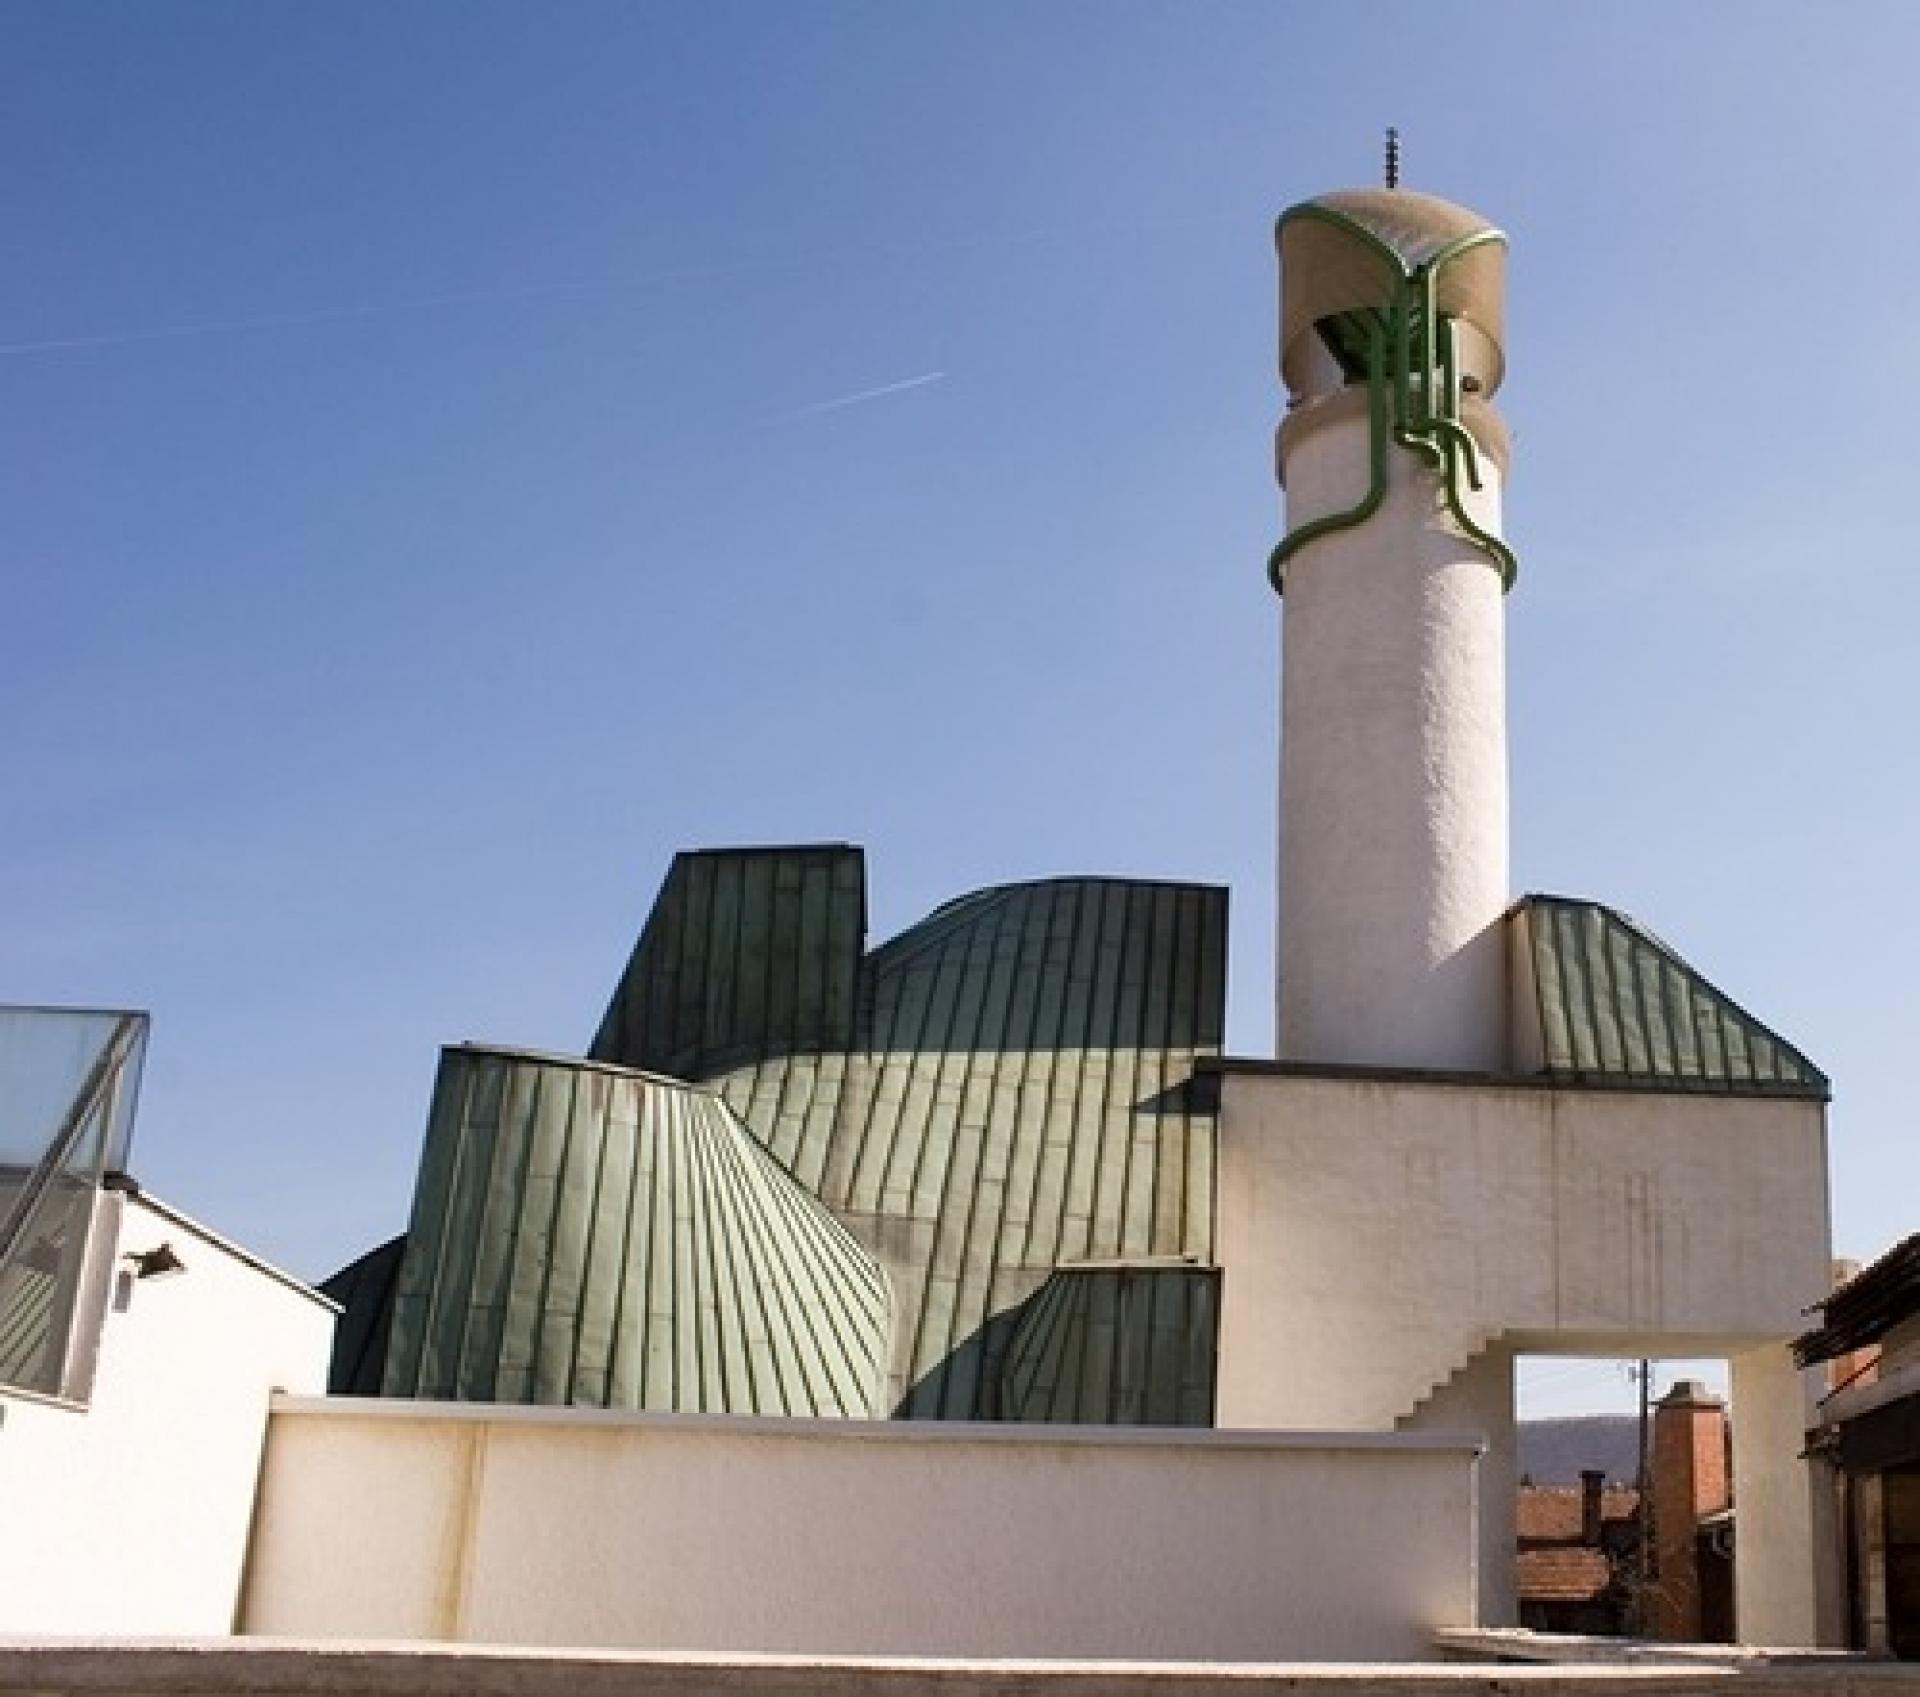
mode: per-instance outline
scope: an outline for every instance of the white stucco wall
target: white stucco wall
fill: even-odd
[[[1438,1434],[1361,1437],[904,1423],[792,1422],[344,1400],[282,1399],[275,1408],[243,1617],[247,1633],[747,1652],[1241,1660],[1427,1658],[1431,1628],[1472,1616],[1475,1446]]]
[[[1242,1066],[1222,1078],[1218,1255],[1224,1269],[1219,1408],[1223,1425],[1385,1428],[1430,1417],[1425,1402],[1451,1424],[1483,1350],[1733,1358],[1736,1490],[1740,1509],[1739,1629],[1749,1641],[1811,1642],[1813,1633],[1810,1483],[1799,1453],[1807,1389],[1784,1350],[1829,1279],[1824,1107],[1819,1102],[1309,1074]],[[1486,1490],[1496,1491],[1503,1462],[1497,1455],[1484,1472]],[[1497,1585],[1482,1600],[1497,1609]]]
[[[1519,1479],[1514,1353],[1509,1347],[1495,1341],[1430,1396],[1402,1425],[1403,1429],[1478,1432],[1488,1441],[1478,1475],[1480,1498],[1477,1594],[1481,1622],[1502,1625],[1518,1623],[1515,1509]]]
[[[192,1223],[146,1199],[107,1193],[99,1216],[114,1272],[90,1397],[84,1407],[0,1394],[0,1633],[219,1634],[233,1626],[271,1391],[323,1388],[335,1310],[314,1292],[265,1268]],[[122,1256],[171,1242],[187,1271],[151,1281],[131,1278]]]
[[[1509,901],[1503,585],[1498,568],[1460,532],[1444,508],[1437,473],[1411,451],[1390,447],[1386,499],[1365,523],[1311,540],[1286,563],[1283,617],[1278,998],[1278,1052],[1285,1060],[1497,1071],[1505,1062],[1505,966],[1498,922]],[[1358,503],[1368,487],[1370,432],[1363,391],[1354,388],[1316,402],[1289,419],[1282,438],[1289,532]],[[1502,471],[1491,455],[1482,455],[1483,488],[1466,496],[1476,522],[1498,536]]]
[[[1838,1534],[1827,1484],[1803,1458],[1806,1436],[1816,1419],[1814,1378],[1795,1370],[1786,1347],[1776,1341],[1731,1357],[1732,1487],[1736,1521],[1736,1628],[1743,1637],[1781,1643],[1844,1643],[1845,1622],[1828,1593],[1832,1578],[1831,1554]]]
[[[1496,1333],[1518,1333],[1521,1347],[1573,1350],[1582,1340],[1636,1354],[1642,1342],[1712,1346],[1664,1353],[1730,1354],[1802,1328],[1806,1305],[1824,1293],[1828,1263],[1824,1107],[1810,1101],[1289,1074],[1278,1070],[1231,1070],[1223,1080],[1219,1160],[1219,1258],[1225,1268],[1220,1405],[1223,1424],[1375,1427],[1398,1418]]]

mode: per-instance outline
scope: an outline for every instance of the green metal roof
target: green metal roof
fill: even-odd
[[[898,1413],[916,1417],[992,1418],[1000,1414],[1000,1365],[1024,1304],[1062,1260],[1212,1254],[1213,1115],[1186,1092],[1197,1056],[1219,1053],[1224,1011],[1226,891],[1212,886],[1069,877],[988,889],[953,902],[860,960],[853,917],[864,912],[864,864],[857,848],[832,846],[679,855],[593,1046],[597,1058],[655,1064],[670,1044],[679,1075],[711,1082],[779,1162],[865,1241],[888,1267],[896,1297],[891,1387]],[[808,1047],[839,1034],[848,983],[856,987],[845,1047]]]
[[[394,1288],[407,1241],[404,1233],[372,1249],[321,1283],[317,1288],[341,1307],[334,1335],[329,1374],[329,1390],[336,1395],[374,1396],[380,1394],[391,1327]]]
[[[1214,1111],[1187,1090],[1198,1057],[1219,1054],[1224,1007],[1226,891],[1208,886],[1071,877],[994,888],[957,900],[865,955],[865,863],[857,847],[832,845],[688,853],[677,856],[591,1046],[591,1063],[453,1049],[444,1063],[403,1262],[389,1245],[339,1274],[326,1288],[346,1304],[331,1377],[335,1390],[768,1411],[866,1412],[836,1378],[832,1393],[770,1403],[756,1379],[712,1377],[734,1342],[699,1305],[723,1311],[807,1261],[792,1235],[813,1215],[865,1244],[870,1264],[816,1269],[831,1333],[887,1340],[882,1408],[917,1417],[993,1418],[1069,1400],[1031,1330],[1019,1390],[1003,1381],[1007,1347],[1057,1265],[1094,1259],[1209,1261],[1213,1246]],[[656,1281],[647,1325],[697,1324],[671,1378],[613,1363],[636,1310],[626,1292],[644,1246],[691,1234],[709,1297]],[[1072,1395],[1089,1418],[1129,1419],[1140,1406],[1199,1421],[1210,1407],[1211,1324],[1181,1273],[1179,1312],[1205,1334],[1206,1396],[1192,1390],[1187,1357],[1176,1382],[1145,1394],[1126,1373],[1106,1414],[1094,1410],[1091,1371]],[[608,1112],[578,1106],[588,1078],[620,1078],[683,1153],[607,1169]],[[716,1212],[738,1186],[706,1184],[707,1203],[676,1202],[682,1187],[725,1161],[783,1201],[787,1236]],[[864,1295],[890,1289],[891,1304],[873,1324]],[[1056,1336],[1084,1356],[1084,1318]],[[1151,1304],[1138,1312],[1164,1331],[1169,1315]],[[498,1110],[480,1092],[521,1092]],[[1176,1362],[1160,1340],[1151,1361]]]
[[[781,1053],[846,1051],[854,1041],[856,992],[866,921],[862,852],[849,844],[678,854],[589,1050],[592,1056],[681,1078],[710,1076],[732,1061]]]
[[[1215,1103],[1192,1077],[1221,1048],[1227,893],[1212,886],[1068,877],[986,889],[951,903],[867,954],[862,853],[835,844],[677,856],[584,1062],[477,1048],[446,1052],[409,1234],[347,1268],[325,1287],[345,1303],[332,1380],[335,1390],[734,1411],[1193,1423],[1211,1419],[1219,1276],[1212,1266]],[[1631,919],[1592,902],[1531,895],[1512,912],[1519,986],[1538,1018],[1540,1077],[1577,1087],[1682,1089],[1824,1098],[1825,1077]]]
[[[1025,1308],[1010,1341],[1001,1376],[1003,1417],[1022,1421],[1206,1426],[1213,1423],[1220,1278],[1217,1268],[1143,1262],[1082,1265],[1057,1268]]]
[[[1549,895],[1528,895],[1513,910],[1538,1012],[1545,1074],[1552,1078],[1589,1086],[1634,1086],[1730,1093],[1783,1094],[1826,1099],[1830,1081],[1805,1055],[1741,1008],[1664,943],[1623,914],[1591,901]]]
[[[890,1301],[879,1262],[774,1163],[717,1095],[635,1071],[561,1058],[464,1046],[443,1051],[409,1231],[397,1275],[381,1390],[389,1395],[696,1412],[866,1416],[879,1412]]]

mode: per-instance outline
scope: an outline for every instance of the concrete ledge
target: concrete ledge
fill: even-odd
[[[1570,1095],[1652,1095],[1715,1100],[1742,1099],[1831,1101],[1831,1089],[1758,1080],[1700,1083],[1651,1078],[1499,1073],[1349,1063],[1293,1061],[1241,1056],[1199,1056],[1194,1062],[1196,1078],[1216,1079],[1230,1075],[1283,1077],[1339,1081],[1436,1085]]]
[[[1538,1632],[1523,1628],[1458,1627],[1436,1629],[1431,1639],[1444,1658],[1481,1663],[1520,1663],[1574,1666],[1756,1667],[1842,1665],[1858,1669],[1879,1669],[1892,1665],[1889,1659],[1849,1651],[1704,1643],[1674,1643],[1643,1639]]]
[[[276,1393],[270,1404],[275,1417],[347,1418],[404,1423],[478,1424],[496,1428],[556,1427],[819,1441],[852,1441],[918,1445],[968,1444],[1233,1451],[1321,1451],[1483,1455],[1488,1446],[1480,1433],[1439,1431],[1288,1430],[890,1419],[886,1420],[664,1413],[578,1407]]]
[[[1097,1697],[1234,1697],[1326,1693],[1331,1697],[1467,1697],[1473,1693],[1584,1697],[1615,1690],[1643,1697],[1716,1697],[1732,1688],[1821,1697],[1911,1697],[1920,1692],[1920,1666],[1834,1660],[1815,1665],[1692,1668],[1317,1664],[1228,1665],[1192,1663],[1058,1662],[732,1656],[235,1639],[190,1641],[0,1640],[0,1692],[52,1697],[407,1697],[561,1697],[638,1697],[754,1693],[783,1697],[843,1692],[884,1697]]]

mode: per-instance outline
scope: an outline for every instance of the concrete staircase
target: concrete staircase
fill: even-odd
[[[1447,1393],[1457,1388],[1485,1351],[1501,1334],[1498,1328],[1474,1330],[1455,1341],[1451,1346],[1443,1345],[1433,1351],[1430,1357],[1434,1364],[1430,1377],[1426,1377],[1426,1388],[1394,1418],[1394,1429],[1402,1430],[1427,1424],[1435,1404],[1441,1402]]]

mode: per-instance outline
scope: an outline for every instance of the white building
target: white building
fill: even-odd
[[[1472,212],[1428,196],[1390,189],[1322,196],[1282,216],[1282,369],[1291,403],[1277,443],[1290,524],[1272,566],[1284,611],[1278,1062],[1226,1063],[1220,1134],[1220,1261],[1226,1269],[1219,1410],[1223,1424],[1484,1428],[1493,1443],[1482,1472],[1483,1619],[1511,1619],[1512,1373],[1516,1353],[1727,1356],[1734,1369],[1739,1630],[1748,1640],[1812,1643],[1818,1635],[1809,1482],[1798,1458],[1808,1405],[1785,1344],[1829,1281],[1824,1077],[1650,936],[1597,904],[1513,895],[1508,880],[1503,601],[1517,570],[1500,528],[1510,440],[1493,403],[1505,369],[1504,237]]]
[[[1513,1363],[1519,1353],[1724,1356],[1733,1362],[1742,1637],[1807,1645],[1822,1635],[1803,1385],[1785,1346],[1828,1279],[1824,1076],[1646,931],[1596,902],[1513,893],[1508,877],[1503,605],[1517,569],[1501,533],[1504,238],[1472,212],[1391,188],[1320,197],[1281,218],[1284,537],[1271,572],[1284,603],[1279,1058],[1223,1058],[1225,893],[1200,886],[1080,877],[974,892],[869,950],[860,851],[838,844],[681,855],[584,1058],[460,1045],[444,1053],[408,1231],[328,1281],[343,1310],[329,1399],[281,1399],[271,1424],[240,1625],[258,1631],[749,1650],[1272,1657],[1418,1655],[1432,1628],[1512,1619]],[[266,1333],[227,1395],[242,1412],[219,1440],[257,1459],[263,1386],[310,1391],[316,1307],[253,1266]],[[28,1469],[55,1439],[10,1418],[0,1441]],[[0,1234],[0,1282],[36,1242],[19,1209]],[[1097,1598],[1083,1580],[1093,1561],[1114,1570]]]
[[[0,1506],[0,1634],[227,1634],[236,1624],[271,1398],[321,1388],[337,1308],[314,1291],[140,1190],[123,1171],[148,1028],[143,1013],[0,1008],[0,1077],[6,1116],[0,1134]]]

